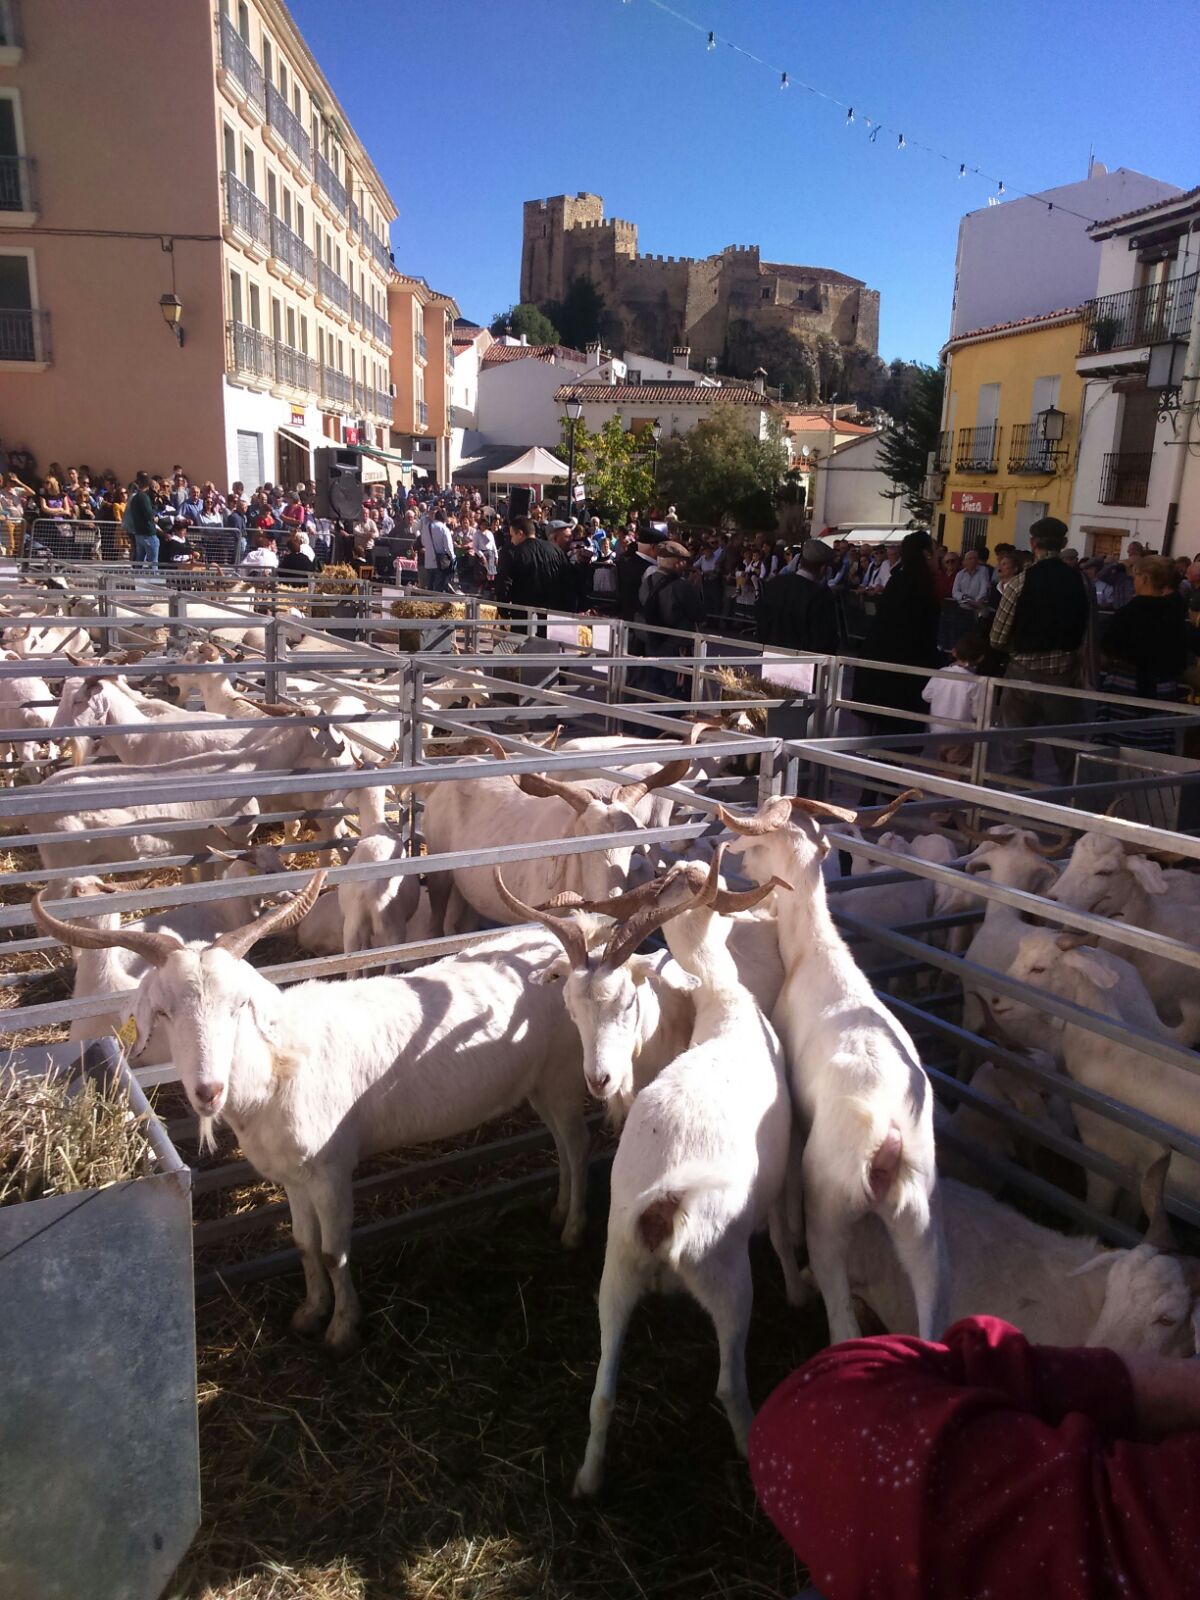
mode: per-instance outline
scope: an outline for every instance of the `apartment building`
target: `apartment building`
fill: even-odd
[[[1090,553],[1121,553],[1132,538],[1160,552],[1194,554],[1200,547],[1200,469],[1197,459],[1200,385],[1200,188],[1098,223],[1088,230],[1098,257],[1098,294],[1086,303],[1075,362],[1084,390],[1086,420],[1070,517],[1073,542]]]
[[[387,444],[392,423],[389,229],[397,208],[282,0],[122,0],[120,26],[96,0],[43,0],[24,9],[20,32],[16,0],[0,0],[0,439],[31,450],[43,466],[53,458],[129,473],[184,464],[193,475],[227,482],[297,481],[312,474],[312,449],[324,442]]]
[[[1009,543],[1029,549],[1029,528],[1043,516],[1054,515],[1065,521],[1069,514],[1083,413],[1083,384],[1075,369],[1083,313],[1077,307],[961,333],[949,341],[943,352],[946,369],[945,425],[938,452],[934,523],[939,539],[955,550]]]
[[[392,338],[390,372],[394,396],[390,444],[412,460],[414,471],[443,486],[450,483],[452,464],[454,325],[461,312],[452,297],[432,290],[423,278],[394,273],[388,286],[387,302]]]

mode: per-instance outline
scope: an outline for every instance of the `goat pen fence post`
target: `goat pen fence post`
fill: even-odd
[[[277,665],[279,658],[279,624],[277,618],[269,618],[264,627],[264,654],[267,665],[264,676],[265,695],[268,701],[277,702],[279,695],[278,672]]]

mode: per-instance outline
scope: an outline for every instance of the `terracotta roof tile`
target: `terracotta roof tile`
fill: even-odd
[[[944,348],[948,349],[961,343],[999,335],[1005,332],[1021,329],[1029,329],[1039,325],[1082,318],[1082,307],[1066,307],[1051,312],[995,324],[954,335],[946,344]]]
[[[487,351],[483,358],[483,365],[493,365],[523,359],[536,359],[545,363],[568,360],[586,364],[589,358],[582,352],[558,345],[508,345],[498,342]]]
[[[808,413],[788,415],[784,420],[785,430],[789,432],[804,432],[817,430],[832,431],[852,435],[864,435],[873,434],[878,431],[874,426],[858,424],[841,419],[832,424],[828,417]]]
[[[1110,228],[1159,209],[1171,207],[1200,198],[1200,184],[1177,195],[1153,202],[1114,217],[1098,220],[1089,231]]]
[[[857,287],[865,287],[865,282],[835,270],[822,267],[815,267],[760,261],[759,267],[760,275],[780,278],[791,281],[798,281],[802,279],[812,279]]]
[[[649,406],[676,404],[696,405],[732,404],[768,406],[773,403],[749,384],[730,384],[722,386],[663,382],[664,383],[624,384],[582,383],[561,385],[555,392],[555,401],[561,401],[576,396],[586,403],[634,404]]]

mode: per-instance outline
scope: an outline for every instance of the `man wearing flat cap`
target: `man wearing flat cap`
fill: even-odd
[[[1068,526],[1055,517],[1044,517],[1032,524],[1029,533],[1035,560],[1006,585],[990,634],[992,647],[1008,651],[1007,679],[1054,687],[1083,688],[1083,653],[1093,606],[1085,576],[1061,559],[1068,537]],[[1080,721],[1086,706],[1082,700],[1012,686],[1002,689],[998,721],[1004,727],[1032,727]],[[1025,741],[1002,751],[1001,760],[1007,774],[1032,779],[1035,745]],[[1073,751],[1057,744],[1051,746],[1062,783],[1071,781]]]
[[[840,647],[838,607],[835,595],[826,582],[834,557],[832,548],[817,538],[803,542],[795,571],[781,574],[767,582],[756,607],[757,637],[761,643],[794,650],[836,654]]]
[[[643,577],[638,596],[637,620],[660,627],[689,632],[703,626],[704,606],[700,590],[689,581],[690,554],[685,546],[667,538],[654,545],[654,564]],[[676,698],[686,698],[685,679],[678,669],[649,664],[638,670],[638,686],[646,691]],[[677,656],[691,653],[690,640],[638,629],[630,638],[634,652],[648,657]]]

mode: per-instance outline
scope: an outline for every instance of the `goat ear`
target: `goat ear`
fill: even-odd
[[[1068,1278],[1074,1278],[1088,1274],[1098,1269],[1111,1267],[1121,1256],[1125,1252],[1114,1250],[1109,1250],[1100,1253],[1067,1274]]]
[[[564,955],[555,958],[545,967],[538,971],[531,973],[528,981],[539,986],[565,981],[571,970],[571,965]]]
[[[1063,961],[1080,972],[1099,989],[1112,989],[1118,982],[1118,974],[1100,960],[1094,950],[1084,947],[1064,952]]]
[[[1158,896],[1166,894],[1169,886],[1162,867],[1159,863],[1141,855],[1128,855],[1124,863],[1126,868],[1147,894]]]
[[[666,986],[679,993],[691,993],[701,988],[701,980],[675,963],[659,974]],[[640,958],[646,961],[644,976],[648,974],[653,965],[652,959]],[[634,973],[635,981],[642,982],[642,977]]]
[[[1031,893],[1043,893],[1055,884],[1058,875],[1055,869],[1048,864],[1037,868],[1030,886]]]

